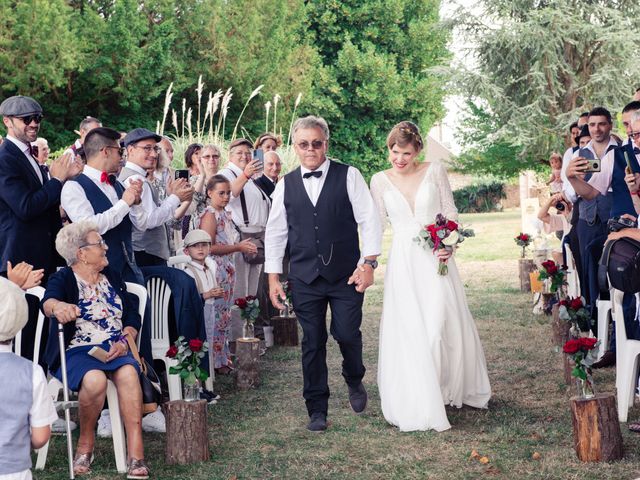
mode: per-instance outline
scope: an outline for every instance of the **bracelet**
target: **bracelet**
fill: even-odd
[[[247,180],[251,180],[251,177],[249,176],[243,171],[243,174]]]

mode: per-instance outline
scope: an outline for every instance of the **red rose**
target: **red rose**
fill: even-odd
[[[598,340],[596,339],[598,338],[579,338],[578,341],[582,349],[587,351],[593,349]]]
[[[189,341],[189,348],[190,348],[192,352],[198,352],[201,350],[204,343],[202,340],[197,339],[193,339]]]
[[[256,297],[252,295],[249,295],[245,297],[246,301],[248,302],[252,301],[256,299]]]
[[[577,298],[571,299],[569,304],[570,308],[577,311],[578,310],[584,306],[580,297]]]
[[[174,345],[171,345],[165,355],[169,358],[175,358],[178,352],[178,347]]]
[[[436,241],[437,237],[437,232],[439,229],[436,225],[432,224],[426,227],[427,232],[429,233],[432,240],[435,241]]]
[[[245,298],[237,298],[234,303],[237,307],[244,310],[247,306],[247,302]]]
[[[579,351],[581,346],[579,341],[574,339],[572,339],[567,341],[563,347],[563,351],[568,354],[574,354]]]
[[[459,225],[455,222],[450,220],[446,222],[446,228],[450,231],[454,231],[458,229]]]
[[[555,275],[558,271],[558,267],[554,264],[553,264],[547,267],[547,273],[551,276]]]
[[[565,307],[569,306],[568,302],[567,301],[563,299],[564,300],[560,300],[558,303],[559,306],[565,306]]]
[[[549,260],[542,262],[541,266],[547,270],[551,265],[555,265],[555,263],[553,261]]]

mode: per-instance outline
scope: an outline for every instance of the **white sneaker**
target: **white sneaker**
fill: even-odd
[[[66,431],[66,423],[64,419],[65,418],[57,418],[59,419],[55,420],[51,426],[51,429],[53,433],[65,433]],[[71,431],[75,430],[77,428],[77,424],[75,422],[71,421],[70,420]]]
[[[166,427],[165,418],[159,406],[156,411],[146,415],[142,419],[142,430],[146,432],[161,433],[166,433]]]
[[[112,437],[112,430],[111,423],[110,414],[108,409],[103,409],[97,424],[97,436],[101,438],[108,438]]]

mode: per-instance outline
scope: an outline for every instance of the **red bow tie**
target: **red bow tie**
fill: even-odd
[[[100,179],[101,183],[107,183],[112,186],[114,185],[115,181],[115,177],[116,176],[107,174],[107,172],[102,172],[101,175]]]

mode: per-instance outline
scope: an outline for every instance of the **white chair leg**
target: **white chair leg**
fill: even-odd
[[[598,338],[600,341],[598,356],[598,360],[602,357],[606,351],[608,346],[609,321],[609,317],[611,310],[611,301],[607,300],[597,300],[598,318],[597,317],[598,330]]]
[[[111,423],[113,444],[116,466],[118,473],[127,473],[126,458],[126,442],[124,428],[120,412],[117,391],[113,382],[109,380],[107,387],[107,399]]]
[[[206,380],[205,385],[206,389],[210,391],[213,391],[213,377],[211,376]]]
[[[37,450],[37,456],[35,468],[37,470],[44,470],[46,463],[50,440],[44,446]],[[52,398],[55,403],[59,398],[61,392],[62,384],[56,380],[52,379],[47,383],[47,389]]]
[[[175,375],[169,374],[169,367],[177,365],[177,360],[166,357],[163,359],[165,364],[169,396],[170,401],[178,400],[182,400],[182,384],[179,375]]]

